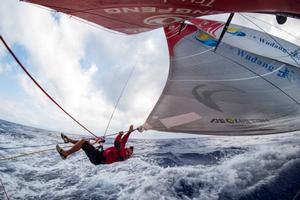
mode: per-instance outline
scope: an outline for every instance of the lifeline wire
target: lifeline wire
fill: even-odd
[[[88,132],[94,136],[97,137],[96,135],[83,125],[78,121],[62,107],[45,91],[42,87],[31,75],[19,60],[14,53],[9,47],[2,36],[1,34],[0,37],[0,38],[2,42],[18,64],[22,69],[35,84],[50,100],[66,114],[74,121],[80,126]]]
[[[0,177],[0,182],[2,186],[4,193],[7,199],[8,200],[9,200],[9,198],[4,186],[3,182],[2,181]]]

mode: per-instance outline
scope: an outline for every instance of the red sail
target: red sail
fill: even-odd
[[[133,34],[155,29],[176,22],[201,16],[221,13],[238,12],[253,12],[276,13],[287,13],[295,15],[300,15],[300,0],[256,0],[252,1],[230,0],[145,0],[141,1],[131,0],[24,0],[26,1],[48,7],[57,11],[81,18],[86,20],[116,31],[128,34]]]

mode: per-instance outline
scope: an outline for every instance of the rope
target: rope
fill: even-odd
[[[74,15],[70,15],[71,18],[76,20],[80,22],[103,31],[118,35],[124,36],[128,36],[126,34],[111,30],[103,26],[99,25],[95,23],[92,23],[88,21],[78,17]],[[31,4],[31,6],[41,9],[45,10],[52,13],[62,13],[66,15],[71,14],[69,13],[60,12],[54,9],[52,9],[48,7],[39,5],[40,4],[35,4],[30,2],[26,2],[26,4]],[[21,2],[25,0],[20,0]]]
[[[23,157],[31,155],[45,152],[49,151],[56,150],[56,148],[48,148],[50,149],[46,149],[38,151],[27,153],[17,155],[8,157],[0,158],[0,161],[8,160],[12,160],[20,157]],[[66,146],[63,148],[67,147],[68,148],[72,146]]]
[[[132,75],[134,71],[135,67],[136,66],[134,66],[131,71],[124,86],[121,91],[120,95],[119,96],[112,112],[108,123],[105,130],[103,138],[104,136],[105,138],[108,129],[110,125],[112,119],[114,115],[116,109],[123,94],[125,90]]]
[[[109,134],[105,136],[113,136],[118,134],[120,133],[115,133],[113,134]],[[139,129],[138,128],[134,129],[133,129],[132,133],[133,132],[137,130]],[[124,132],[125,134],[129,132],[127,131]]]
[[[297,200],[297,198],[300,193],[300,188],[299,190],[293,198],[292,200]]]
[[[35,84],[51,101],[67,115],[80,126],[88,132],[94,136],[97,137],[96,135],[83,125],[78,121],[70,114],[61,106],[45,91],[42,87],[31,75],[24,66],[19,60],[14,53],[9,47],[2,36],[1,34],[0,37],[0,38],[2,42],[18,64],[27,75]]]
[[[56,146],[55,148],[50,148],[41,150],[28,153],[25,153],[21,154],[8,157],[0,158],[0,161],[12,160],[18,158],[28,156],[35,154],[42,153],[54,150],[56,150]],[[48,145],[32,146],[33,147],[37,147],[51,145],[53,144],[46,144]],[[116,133],[107,135],[105,136],[111,136],[116,135],[119,133]],[[73,146],[71,145],[67,146],[62,147],[64,148],[69,148]],[[137,130],[139,129],[138,128],[134,129],[133,129],[132,133],[133,132]],[[57,143],[60,144],[66,144],[64,143]],[[127,133],[128,133],[128,131],[124,132]],[[92,139],[94,138],[89,138]],[[11,149],[13,149],[12,147]]]
[[[262,31],[266,34],[280,46],[280,47],[285,49],[284,46],[279,43],[272,35],[267,32],[262,28],[255,23],[251,20],[243,15],[244,14],[238,14],[253,24]],[[296,59],[292,56],[290,52],[287,52],[288,56],[296,63],[296,65],[300,66],[300,65]],[[300,48],[296,49],[299,50],[299,49]]]
[[[64,143],[53,143],[51,144],[37,145],[30,146],[26,146],[12,147],[0,147],[0,150],[5,150],[16,149],[31,148],[42,147],[54,145],[59,144],[66,144]]]
[[[44,147],[58,144],[61,145],[67,144],[63,142],[60,143],[55,143],[45,144],[39,145],[25,146],[9,147],[0,147],[0,150],[5,150],[16,149],[29,148]],[[81,137],[81,139],[92,140],[96,138],[93,137]]]
[[[267,82],[275,88],[282,92],[282,93],[295,103],[300,106],[300,102],[299,102],[293,97],[286,92],[278,86],[273,83],[269,80],[256,72],[252,70],[246,66],[230,58],[216,52],[214,53],[216,53],[220,56],[224,57],[224,58],[229,60],[244,68],[257,76],[261,78]],[[245,18],[255,25],[258,26],[255,23],[243,16]],[[271,35],[267,33],[262,29],[263,31],[273,39]],[[187,38],[183,38],[188,41],[193,41]],[[283,46],[278,43],[280,46],[284,48]],[[259,26],[257,27],[261,29]],[[275,41],[277,42],[276,39]]]
[[[295,103],[300,106],[300,102],[299,102],[293,97],[286,92],[278,86],[273,83],[266,78],[252,70],[246,66],[230,58],[220,54],[217,54],[235,63],[249,71],[254,74],[261,78],[277,89],[279,90],[286,96]],[[281,44],[268,33],[267,32],[252,21],[246,17],[241,14],[238,15],[240,15],[249,21],[260,29],[270,37],[279,45],[283,48],[284,48]],[[287,54],[299,65],[297,61],[292,57],[290,53]],[[190,39],[185,39],[188,40]]]
[[[90,12],[88,11],[93,11],[94,9],[77,10],[72,10],[68,8],[69,12],[65,14],[69,14],[73,16],[74,16],[73,13],[82,13],[91,15],[104,18],[108,20],[110,20],[116,22],[131,25],[140,28],[149,28],[148,26],[144,25],[144,26],[140,24],[134,22],[130,22],[122,19],[120,18],[110,17],[110,16],[98,13]],[[64,7],[52,6],[51,8],[55,10],[56,9],[62,9],[60,10],[67,9]]]
[[[270,26],[271,26],[283,32],[296,39],[299,41],[300,41],[300,38],[293,34],[281,28],[276,26],[273,24],[266,21],[253,16],[247,14],[243,14],[243,15],[257,20],[269,25]]]
[[[3,190],[7,200],[9,200],[9,198],[4,186],[3,182],[2,181],[0,177],[0,182],[2,186]]]

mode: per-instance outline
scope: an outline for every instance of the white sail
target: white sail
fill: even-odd
[[[300,129],[300,86],[300,70],[293,60],[288,60],[282,57],[284,53],[270,45],[261,45],[255,48],[255,40],[251,41],[244,35],[233,36],[232,39],[227,38],[221,43],[216,52],[212,51],[217,41],[207,30],[202,30],[192,24],[183,26],[179,23],[165,28],[170,55],[170,66],[168,80],[161,96],[147,120],[144,127],[148,129],[163,131],[219,135],[245,135],[268,134],[296,131]],[[240,31],[247,35],[251,33],[267,38],[266,34],[241,27]],[[281,45],[289,51],[299,48],[285,41],[280,40]]]

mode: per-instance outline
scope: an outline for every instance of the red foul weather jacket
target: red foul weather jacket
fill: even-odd
[[[123,134],[118,134],[115,139],[114,146],[108,148],[103,151],[103,155],[106,159],[106,164],[110,164],[116,162],[126,160],[128,157],[127,153],[125,149],[125,146],[127,142],[130,135],[130,133],[128,133],[123,136]]]

